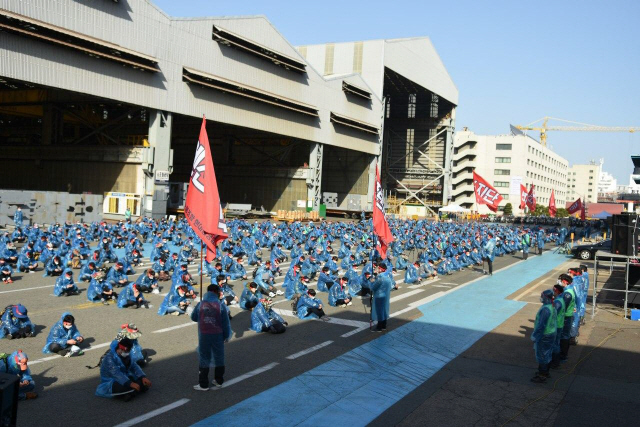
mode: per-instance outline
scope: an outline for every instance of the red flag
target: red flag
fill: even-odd
[[[555,198],[554,194],[554,190],[552,188],[552,190],[549,203],[549,213],[550,217],[554,218],[556,215],[556,211],[557,213]]]
[[[216,250],[216,244],[228,237],[227,229],[222,212],[209,142],[206,130],[206,119],[203,117],[199,139],[197,146],[184,210],[185,216],[189,224],[207,247],[206,261],[211,262],[215,258]]]
[[[584,203],[582,204],[581,213],[581,220],[585,220],[586,218],[586,212],[585,207],[586,209],[586,203]]]
[[[530,211],[535,211],[536,205],[536,200],[535,196],[534,185],[532,184],[526,199],[526,206],[529,207]]]
[[[582,209],[582,206],[581,199],[579,198],[567,209],[569,214],[573,214],[578,211]]]
[[[377,166],[376,171],[375,191],[373,207],[373,224],[374,232],[377,237],[377,243],[380,255],[382,259],[386,258],[387,247],[394,239],[384,214],[384,198]]]
[[[474,171],[473,176],[474,189],[476,200],[476,204],[486,204],[492,212],[497,212],[499,203],[503,200],[503,197],[487,182],[479,175]]]
[[[520,209],[524,209],[526,205],[526,199],[528,192],[525,185],[520,184],[521,198]]]

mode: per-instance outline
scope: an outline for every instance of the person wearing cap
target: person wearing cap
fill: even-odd
[[[21,304],[7,306],[0,316],[0,338],[5,338],[10,339],[31,337],[35,332],[34,327],[29,318],[27,308]]]
[[[0,280],[4,283],[8,284],[13,283],[12,274],[13,274],[13,270],[9,263],[3,258],[0,257]]]
[[[386,266],[383,264],[379,264],[379,273],[375,280],[371,286],[371,291],[373,295],[371,310],[371,319],[377,321],[375,331],[380,332],[386,329],[390,306],[390,292],[394,286],[393,282],[386,273]]]
[[[348,279],[345,277],[343,277],[338,280],[338,283],[333,285],[329,290],[329,294],[328,299],[329,305],[336,307],[337,306],[344,307],[352,305],[352,297],[349,292],[348,283]]]
[[[18,396],[19,400],[34,399],[38,397],[37,393],[34,392],[35,388],[35,382],[32,377],[28,364],[28,355],[21,350],[17,350],[10,354],[4,363],[0,362],[0,372],[18,376],[19,380]]]
[[[95,391],[96,396],[108,398],[121,397],[124,401],[129,401],[138,394],[146,392],[151,386],[151,382],[136,362],[132,360],[131,354],[133,343],[131,339],[125,337],[119,341],[115,340],[110,344],[110,348],[103,359],[100,366],[100,383]]]
[[[245,287],[241,295],[240,300],[240,307],[245,310],[252,310],[259,302],[259,296],[257,292],[258,285],[254,282],[249,282]]]
[[[117,303],[119,308],[130,308],[137,309],[143,306],[148,309],[152,306],[144,298],[140,289],[140,285],[133,283],[129,283],[120,294],[118,298]]]
[[[169,314],[177,316],[181,314],[185,314],[187,309],[191,303],[192,299],[186,295],[188,289],[186,285],[181,285],[176,288],[175,292],[169,292],[165,297],[158,311],[158,315],[162,315]]]
[[[61,259],[58,255],[54,255],[45,266],[45,271],[42,277],[53,276],[60,276],[65,269]]]
[[[154,269],[150,268],[138,277],[135,283],[139,286],[139,290],[142,292],[150,292],[155,294],[159,294],[159,286],[156,277],[156,273]]]
[[[79,291],[73,279],[73,271],[70,269],[66,269],[62,275],[58,277],[55,283],[54,290],[54,295],[59,297],[64,296],[78,295]]]
[[[129,281],[122,262],[118,261],[110,268],[106,276],[106,280],[112,288],[118,288],[127,286],[129,283]]]
[[[220,388],[224,382],[225,364],[224,345],[230,338],[232,333],[227,306],[221,302],[219,298],[220,288],[216,285],[209,285],[202,301],[198,303],[191,314],[191,320],[198,323],[199,383],[192,388],[198,391],[206,391],[210,388],[209,379],[209,372],[212,360],[214,364],[214,378],[213,385]]]
[[[138,341],[142,334],[141,332],[134,323],[126,323],[121,325],[121,329],[116,336],[114,340],[120,341],[125,338],[131,339],[132,343],[131,352],[130,356],[133,362],[138,364],[142,367],[147,363],[147,359],[148,355],[146,350],[143,350],[141,346]]]
[[[283,318],[272,309],[272,301],[266,298],[262,298],[257,306],[251,311],[251,329],[256,332],[269,332],[273,334],[277,334],[284,333],[288,324]]]
[[[327,321],[331,319],[324,313],[322,301],[318,298],[316,298],[316,291],[313,289],[308,289],[307,293],[302,294],[298,301],[296,311],[299,319],[320,319]]]
[[[96,271],[94,274],[87,291],[87,297],[90,302],[102,302],[102,304],[107,305],[109,300],[116,301],[118,296],[109,282],[110,281],[105,280],[106,276],[103,271]]]
[[[78,345],[84,341],[83,335],[82,337],[75,324],[75,319],[70,312],[66,312],[61,315],[60,320],[54,324],[50,331],[45,345],[42,351],[44,353],[56,353],[61,356],[70,357],[73,355],[81,355],[84,353]]]
[[[542,292],[540,298],[541,306],[536,316],[533,331],[531,335],[531,339],[534,343],[534,351],[536,359],[538,363],[538,371],[530,381],[537,383],[544,383],[549,376],[549,365],[552,360],[553,349],[555,342],[557,331],[557,312],[553,304],[554,295],[554,291],[549,289]]]

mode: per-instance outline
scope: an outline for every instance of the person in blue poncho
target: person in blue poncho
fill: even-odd
[[[391,278],[386,273],[386,266],[383,264],[379,264],[379,273],[371,288],[373,296],[371,311],[372,320],[377,321],[375,331],[380,332],[386,330],[387,322],[389,317],[390,295],[391,290],[394,286]]]
[[[138,394],[146,392],[151,386],[151,382],[147,377],[138,364],[133,361],[131,357],[131,351],[133,344],[131,339],[124,338],[119,341],[115,340],[111,343],[110,348],[101,363],[100,370],[100,379],[101,381],[96,390],[96,396],[108,398],[118,397],[122,397],[125,401],[129,401]]]
[[[257,292],[258,285],[254,282],[250,282],[249,284],[245,286],[240,298],[240,307],[244,310],[252,310],[259,302],[259,296]]]
[[[549,376],[549,365],[552,360],[552,355],[556,337],[557,329],[557,311],[553,304],[554,294],[553,290],[546,290],[541,293],[540,299],[542,306],[537,313],[531,338],[534,343],[534,350],[538,366],[538,371],[531,381],[538,383],[544,383]]]
[[[177,316],[181,314],[185,314],[187,309],[191,303],[192,298],[188,297],[186,293],[188,289],[187,286],[178,286],[175,292],[169,292],[165,297],[158,311],[159,315],[171,314]]]
[[[489,239],[483,247],[484,252],[485,256],[483,261],[486,261],[488,265],[488,273],[491,277],[493,273],[493,263],[495,255],[496,241],[492,232],[489,232],[488,235]],[[484,262],[483,264],[483,274],[488,274],[484,269]]]
[[[192,388],[198,391],[209,391],[209,368],[213,358],[214,366],[214,378],[213,385],[220,388],[223,384],[225,368],[224,345],[230,338],[232,333],[227,306],[219,300],[220,288],[216,285],[209,285],[203,298],[193,310],[191,318],[194,322],[198,322],[199,354],[199,383]]]
[[[61,259],[59,256],[55,255],[47,263],[44,268],[45,272],[44,271],[43,277],[52,276],[59,276],[64,272],[65,268]]]
[[[10,354],[6,360],[6,364],[0,361],[0,371],[9,374],[19,376],[19,381],[18,398],[21,400],[30,399],[34,399],[38,397],[37,393],[34,392],[35,388],[35,382],[32,377],[28,364],[28,355],[21,350],[17,350]]]
[[[118,261],[110,268],[108,272],[106,277],[106,281],[110,284],[112,288],[119,287],[124,287],[128,285],[129,281],[122,262]]]
[[[37,268],[38,264],[37,260],[35,260],[34,256],[32,251],[27,251],[19,255],[17,265],[17,269],[21,272],[25,272],[34,273]]]
[[[58,277],[55,284],[54,289],[54,295],[59,297],[64,296],[78,295],[79,291],[73,279],[73,271],[70,269],[66,269],[62,276]]]
[[[23,221],[23,214],[22,210],[20,206],[18,206],[14,214],[14,223],[16,228],[21,227],[22,227]]]
[[[119,308],[132,308],[137,309],[143,306],[148,309],[152,306],[145,299],[142,293],[138,284],[134,283],[130,283],[120,294],[118,298],[117,303]]]
[[[90,302],[101,302],[105,305],[108,305],[110,300],[116,301],[118,296],[116,292],[114,292],[112,287],[109,282],[105,280],[106,274],[102,271],[97,271],[93,276],[87,291],[87,297]]]
[[[0,278],[2,282],[8,284],[13,283],[12,274],[13,276],[13,270],[11,266],[9,264],[4,258],[0,258]]]
[[[408,264],[406,267],[405,277],[404,282],[407,284],[417,284],[422,280],[418,273],[418,270],[421,264],[417,261],[412,264]]]
[[[91,282],[93,275],[97,270],[96,268],[96,264],[93,262],[89,262],[84,265],[80,271],[78,276],[80,281],[89,282]]]
[[[4,338],[11,339],[31,337],[35,333],[35,329],[28,316],[27,308],[21,304],[17,304],[15,305],[10,305],[5,308],[0,316],[0,338]]]
[[[57,323],[53,325],[48,336],[46,343],[43,349],[43,353],[56,353],[62,356],[69,357],[73,355],[82,355],[83,352],[79,346],[84,340],[83,336],[79,332],[75,324],[75,318],[68,312],[64,312]]]
[[[320,319],[327,321],[331,319],[324,313],[322,301],[318,298],[316,298],[316,291],[313,289],[308,289],[306,294],[301,295],[297,303],[297,314],[300,319]]]
[[[329,292],[330,288],[335,284],[336,278],[333,276],[331,274],[328,267],[323,267],[319,276],[318,277],[317,286],[317,290],[321,292]]]
[[[338,280],[338,283],[333,285],[330,289],[328,299],[329,305],[336,307],[336,306],[345,307],[352,305],[352,297],[349,292],[348,283],[348,279],[345,277],[343,277]]]
[[[256,332],[269,332],[273,334],[285,333],[288,323],[283,320],[281,316],[272,310],[272,302],[270,299],[262,298],[257,306],[251,311],[251,329]]]

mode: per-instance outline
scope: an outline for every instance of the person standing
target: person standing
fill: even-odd
[[[528,232],[527,230],[524,230],[521,241],[522,247],[523,256],[522,257],[523,260],[527,260],[530,248],[531,241],[531,237]]]
[[[371,312],[372,320],[378,321],[375,330],[377,332],[381,332],[386,329],[390,308],[390,294],[391,290],[394,286],[393,282],[387,274],[383,274],[386,272],[386,266],[383,264],[379,264],[379,273],[376,279],[371,286],[371,290],[373,295],[372,299]]]
[[[545,243],[544,238],[545,238],[545,234],[542,228],[543,227],[539,227],[537,234],[537,241],[538,255],[542,255],[544,248]]]
[[[232,332],[229,319],[229,312],[227,306],[220,301],[220,289],[218,285],[213,284],[208,286],[202,301],[197,304],[191,315],[191,320],[198,323],[199,353],[199,383],[192,388],[198,391],[209,391],[209,368],[212,356],[214,360],[214,378],[213,385],[220,388],[224,381],[225,364],[224,355],[224,344],[230,339]]]
[[[17,228],[22,227],[23,221],[23,213],[20,206],[18,206],[14,214],[14,219],[15,227]]]
[[[131,211],[129,207],[127,207],[125,211],[125,218],[126,222],[130,222],[131,220]]]
[[[488,265],[488,274],[492,276],[493,270],[493,262],[495,254],[494,255],[496,245],[496,241],[494,237],[494,234],[490,232],[488,235],[489,239],[483,248],[485,252],[485,259]],[[487,274],[485,270],[483,268],[483,274]]]
[[[553,304],[554,294],[552,290],[546,290],[541,293],[540,299],[542,306],[537,313],[531,338],[534,343],[534,351],[538,365],[538,371],[531,381],[537,383],[544,383],[549,376],[549,365],[552,360],[553,351],[557,330],[557,312]]]

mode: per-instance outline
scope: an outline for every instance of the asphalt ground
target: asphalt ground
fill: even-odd
[[[20,402],[18,419],[21,426],[42,426],[46,421],[54,424],[107,426],[130,422],[126,425],[185,425],[194,423],[324,363],[380,336],[369,331],[369,299],[356,298],[352,306],[345,308],[329,307],[326,293],[319,293],[331,321],[301,320],[289,314],[290,304],[283,296],[276,297],[274,307],[279,310],[289,325],[286,333],[281,335],[259,334],[250,330],[250,313],[231,306],[233,337],[226,347],[226,387],[204,393],[192,390],[198,377],[197,334],[196,324],[185,316],[158,316],[157,312],[164,295],[145,294],[153,307],[147,310],[118,309],[113,303],[108,306],[87,302],[85,282],[77,283],[82,292],[79,296],[56,297],[52,294],[55,278],[43,278],[41,270],[34,274],[16,274],[16,283],[0,286],[0,306],[21,302],[27,307],[37,332],[35,337],[17,340],[0,340],[0,352],[11,352],[19,348],[26,352],[39,395],[38,399]],[[99,383],[99,369],[88,370],[85,365],[95,365],[124,323],[135,323],[144,335],[138,340],[150,355],[150,363],[143,369],[152,383],[150,391],[129,403],[96,397],[94,393]],[[404,271],[394,277],[401,288],[391,294],[391,319],[388,326],[390,331],[420,316],[418,306],[482,275],[481,268],[473,268],[417,285],[403,285]],[[49,330],[66,310],[76,317],[76,324],[85,338],[84,355],[70,358],[41,353]],[[521,254],[496,258],[494,271],[520,261]],[[234,289],[239,296],[244,282],[233,281]],[[194,276],[198,265],[188,267]],[[281,267],[285,273],[289,266],[287,261]],[[403,418],[401,407],[395,418]],[[167,411],[150,417],[157,410]],[[275,281],[281,285],[285,275]],[[128,277],[134,280],[138,274]],[[284,405],[288,396],[283,396]]]

